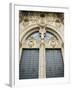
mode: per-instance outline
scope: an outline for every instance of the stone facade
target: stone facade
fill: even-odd
[[[25,11],[20,11],[19,14],[19,22],[20,32],[19,30],[20,34],[20,57],[21,59],[22,48],[39,48],[39,78],[45,78],[46,76],[46,69],[45,54],[45,48],[61,48],[62,54],[62,55],[64,55],[64,14],[63,13],[49,12],[41,12]],[[32,37],[31,36],[32,33],[34,33],[37,32],[40,34],[40,40],[37,40]],[[45,35],[47,32],[51,33],[56,37],[52,37],[48,40],[45,40]],[[64,56],[63,57],[63,61],[64,60]]]

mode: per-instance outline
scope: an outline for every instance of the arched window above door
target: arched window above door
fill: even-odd
[[[39,32],[35,32],[31,34],[27,37],[27,40],[31,39],[31,38],[36,40],[40,40],[40,36]]]
[[[36,40],[41,40],[41,36],[39,32],[35,32],[31,34],[25,39],[28,40],[32,38]],[[44,40],[48,40],[47,41],[52,38],[56,38],[57,40],[57,37],[53,34],[47,31],[44,35]]]
[[[32,47],[37,48],[41,47],[40,46],[41,38],[41,33],[39,31],[35,31],[37,32],[34,32],[29,35],[28,36],[24,42],[23,40],[23,47],[24,45],[26,49],[27,47],[30,48],[28,47],[32,48],[30,47],[34,48]],[[50,48],[54,47],[58,47],[59,46],[60,48],[59,44],[60,46],[60,43],[58,39],[53,33],[46,31],[44,34],[44,41],[46,49],[48,47],[49,48],[50,46]]]

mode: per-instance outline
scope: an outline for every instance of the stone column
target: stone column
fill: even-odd
[[[46,78],[46,67],[45,54],[45,47],[44,40],[41,40],[40,48],[39,57],[39,78]]]
[[[46,78],[46,67],[45,54],[45,46],[44,35],[46,31],[45,32],[45,28],[41,27],[43,28],[40,28],[40,31],[39,31],[41,35],[40,50],[39,53],[39,78]]]

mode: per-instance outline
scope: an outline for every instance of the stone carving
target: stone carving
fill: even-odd
[[[58,25],[58,28],[61,24],[59,23],[62,23],[63,25],[64,20],[63,22],[64,18],[63,19],[64,15],[62,13],[58,14],[59,13],[55,14],[57,13],[50,13],[36,12],[20,12],[19,17],[20,15],[20,24],[23,20],[24,22],[24,27],[29,26],[27,25],[37,24],[46,25],[44,24],[49,24],[57,27]]]
[[[52,37],[53,38],[49,38],[51,39],[47,42],[49,42],[49,47],[50,45],[53,49],[54,48],[58,46],[58,42],[56,38]]]
[[[46,30],[47,32],[46,27],[50,25],[50,26],[55,27],[55,28],[62,36],[63,32],[63,26],[62,28],[63,25],[62,20],[63,22],[64,17],[63,19],[64,15],[65,14],[59,13],[61,14],[57,13],[53,13],[47,12],[48,13],[43,12],[45,13],[41,12],[21,12],[20,15],[21,19],[20,17],[20,30],[21,34],[25,29],[26,31],[26,29],[29,25],[33,26],[34,24],[38,25],[38,30],[35,31],[39,31],[40,35],[40,36],[39,40],[43,40],[39,43],[41,44],[42,43],[46,43],[45,38],[46,32]],[[56,39],[57,38],[52,37],[54,38],[52,38],[49,40],[47,42],[46,46],[48,46],[49,44],[49,46],[54,48],[55,46],[56,48],[59,43]],[[31,38],[29,40],[28,39],[26,43],[25,41],[25,45],[27,45],[29,47],[33,47],[37,46],[38,43],[37,43],[35,39]]]
[[[34,45],[34,40],[31,36],[28,42],[28,46],[30,47],[34,47],[35,43]]]
[[[57,28],[60,28],[61,26],[60,18],[59,20],[58,17],[55,21],[55,24]]]
[[[34,45],[34,41],[29,41],[28,43],[29,47],[33,47]]]

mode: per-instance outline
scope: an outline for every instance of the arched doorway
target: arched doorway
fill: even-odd
[[[56,30],[55,31],[52,29],[48,27],[44,26],[39,26],[31,29],[26,30],[26,33],[25,31],[23,36],[22,34],[22,38],[20,42],[21,44],[20,50],[20,54],[21,58],[20,56],[19,72],[19,78],[22,79],[26,79],[39,78],[43,78],[58,77],[64,77],[64,68],[63,53],[63,45],[62,47],[63,41],[62,39]]]

